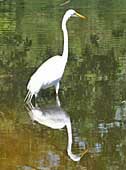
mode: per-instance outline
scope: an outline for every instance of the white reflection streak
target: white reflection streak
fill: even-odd
[[[68,139],[67,152],[70,158],[74,161],[80,161],[81,157],[88,151],[86,151],[81,155],[77,155],[72,153],[72,130],[70,117],[68,115],[60,106],[60,102],[58,97],[57,99],[57,106],[50,107],[43,109],[38,108],[40,107],[34,107],[32,104],[28,105],[29,114],[32,120],[33,121],[37,121],[37,122],[53,129],[61,129],[65,127],[65,125],[67,129]]]

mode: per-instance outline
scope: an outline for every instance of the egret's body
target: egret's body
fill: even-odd
[[[49,87],[54,86],[58,88],[59,87],[57,87],[60,80],[64,71],[65,66],[65,62],[63,65],[63,58],[60,56],[56,56],[54,57],[53,57],[46,61],[43,65],[39,67],[37,71],[33,74],[29,82],[27,87],[29,91],[33,93],[33,95],[37,95],[41,88],[45,89]],[[57,71],[58,70],[60,71]],[[57,92],[58,94],[58,91]]]
[[[33,74],[28,83],[27,88],[28,92],[25,99],[26,100],[30,103],[33,96],[34,94],[36,98],[37,96],[37,95],[41,88],[45,89],[52,86],[55,86],[56,94],[57,96],[58,94],[59,88],[59,84],[61,79],[64,72],[65,67],[68,57],[68,35],[67,31],[66,24],[68,20],[71,16],[78,16],[84,19],[85,17],[79,14],[73,10],[68,10],[65,14],[62,21],[62,27],[64,38],[64,43],[63,52],[62,56],[55,56],[49,59],[39,67],[35,73]]]

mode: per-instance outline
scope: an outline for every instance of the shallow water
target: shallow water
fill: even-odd
[[[126,169],[126,101],[125,103],[126,95],[126,21],[125,17],[126,13],[126,2],[123,0],[119,1],[91,0],[67,1],[55,0],[55,2],[38,0],[34,1],[22,0],[18,1],[12,0],[0,1],[0,97],[0,169],[3,170],[51,170],[49,169],[62,170],[66,169],[91,170]],[[62,54],[62,40],[61,22],[64,12],[70,8],[75,9],[82,14],[89,18],[84,21],[78,18],[72,18],[67,25],[69,34],[69,58],[61,84],[59,98],[61,106],[59,106],[55,98],[55,93],[53,88],[41,91],[38,96],[36,106],[29,106],[24,103],[24,98],[26,94],[26,85],[29,78],[34,71],[40,64],[53,55]],[[74,159],[83,154],[86,149],[89,150],[78,162]]]

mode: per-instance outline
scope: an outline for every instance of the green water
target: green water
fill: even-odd
[[[57,0],[53,1],[49,0],[16,0],[4,0],[0,2],[0,169],[3,170],[94,170],[126,170],[126,103],[121,101],[126,100],[126,5],[126,0],[73,0],[69,1]],[[67,26],[69,34],[69,58],[61,84],[59,95],[61,106],[57,106],[55,98],[55,92],[53,88],[40,91],[37,101],[36,107],[31,108],[24,104],[24,98],[26,94],[26,86],[29,78],[36,68],[47,59],[54,55],[62,54],[62,46],[63,40],[61,26],[62,17],[66,10],[72,8],[89,18],[84,21],[78,18],[71,18]],[[72,129],[72,152],[77,155],[83,153],[87,147],[89,152],[83,156],[79,162],[75,162],[69,155],[67,151],[68,143],[68,124]],[[48,127],[51,116],[53,120],[58,119],[57,124],[57,130],[52,127]],[[58,128],[60,123],[62,121],[63,129]],[[50,122],[51,126],[53,126],[53,122]],[[40,119],[36,118],[37,114]]]

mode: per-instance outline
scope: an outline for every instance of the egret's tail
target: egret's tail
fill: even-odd
[[[32,99],[33,95],[30,91],[28,91],[24,100],[24,102],[30,103]]]
[[[26,102],[30,94],[30,91],[28,91],[25,97],[24,102]]]

